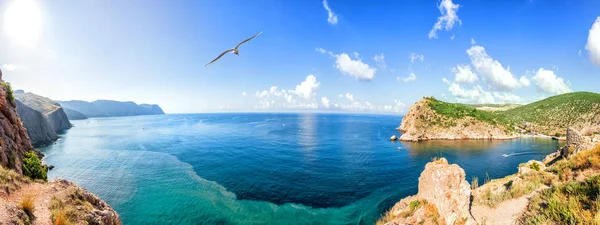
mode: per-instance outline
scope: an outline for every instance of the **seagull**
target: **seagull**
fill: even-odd
[[[261,30],[260,32],[253,36],[239,43],[238,45],[231,49],[226,50],[213,60],[207,64],[205,65],[207,66],[215,62],[219,59],[224,55],[227,53],[232,52],[237,55],[239,56],[239,47],[243,44],[249,41],[258,36],[263,32]]]

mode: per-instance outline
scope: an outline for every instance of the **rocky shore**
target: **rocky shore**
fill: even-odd
[[[560,224],[565,215],[556,216],[543,200],[544,196],[555,196],[543,190],[556,191],[568,186],[579,185],[590,179],[600,179],[600,135],[584,136],[570,127],[567,132],[567,144],[560,150],[547,156],[543,161],[531,160],[518,166],[518,173],[501,178],[487,181],[480,187],[475,179],[470,185],[466,178],[464,170],[455,164],[449,164],[445,158],[435,159],[426,165],[419,179],[418,194],[404,198],[394,205],[376,224],[381,225],[420,224],[529,224],[532,220],[546,222],[540,224]],[[587,209],[570,205],[571,210],[579,210],[583,216],[574,216],[571,220],[578,224],[586,224],[590,219],[594,219],[593,215],[586,217]],[[581,202],[585,193],[574,192],[570,195],[577,195]],[[568,201],[569,197],[564,195],[560,200]],[[595,196],[591,196],[589,201],[594,201]]]

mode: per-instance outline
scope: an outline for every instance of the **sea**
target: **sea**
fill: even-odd
[[[467,181],[499,178],[515,173],[519,164],[532,159],[540,160],[557,149],[558,141],[540,138],[523,138],[511,140],[486,140],[430,141],[415,143],[389,141],[390,136],[402,134],[396,130],[402,120],[402,116],[386,115],[308,113],[209,113],[203,114],[176,114],[145,116],[101,118],[71,121],[74,127],[61,134],[58,142],[40,149],[46,156],[47,163],[56,167],[49,172],[49,179],[63,178],[74,182],[102,198],[119,213],[124,224],[372,224],[400,199],[417,193],[419,176],[425,165],[434,158],[444,157],[451,163],[459,165],[466,171]]]

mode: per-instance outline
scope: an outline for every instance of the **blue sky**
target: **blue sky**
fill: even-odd
[[[5,80],[11,82],[14,87],[58,100],[80,100],[111,99],[160,104],[167,113],[180,113],[226,111],[339,111],[381,113],[403,113],[413,103],[422,97],[432,95],[444,100],[470,103],[528,103],[548,96],[571,91],[600,91],[600,19],[600,0],[568,1],[513,0],[501,1],[461,0],[351,1],[329,0],[327,4],[332,14],[325,9],[323,1],[281,1],[271,0],[249,1],[57,1],[9,0],[0,2],[0,24],[4,27],[0,34],[0,60]],[[241,46],[239,56],[228,54],[209,67],[204,66],[222,52],[260,31],[264,32],[255,39]],[[441,29],[430,35],[436,22]]]

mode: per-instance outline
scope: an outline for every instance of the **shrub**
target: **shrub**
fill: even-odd
[[[540,165],[536,162],[532,162],[534,163],[530,164],[530,168],[536,171],[540,171]]]
[[[12,88],[10,84],[11,83],[5,82],[3,82],[1,83],[3,87],[7,90],[7,100],[14,101],[15,98],[14,97]]]
[[[409,205],[410,211],[415,211],[421,204],[422,203],[418,200],[413,200],[415,201],[411,201]]]
[[[32,152],[34,151],[30,151],[25,153],[24,162],[22,167],[23,171],[23,175],[24,175],[33,179],[36,179],[47,180],[47,169],[44,165],[43,167],[42,164],[36,153]]]
[[[35,209],[34,206],[35,206],[35,202],[33,196],[31,195],[26,195],[21,201],[18,208],[19,208],[25,212],[28,216],[31,219],[35,218],[34,217],[33,213]]]

